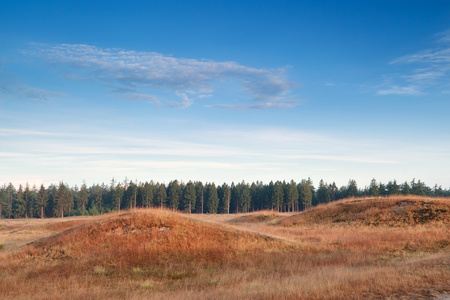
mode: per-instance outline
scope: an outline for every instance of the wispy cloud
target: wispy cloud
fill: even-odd
[[[437,39],[437,47],[428,49],[400,57],[389,63],[391,65],[401,69],[401,75],[397,76],[395,80],[393,78],[386,83],[384,88],[380,89],[377,93],[381,95],[387,95],[391,94],[402,95],[417,95],[425,93],[430,88],[434,88],[441,92],[449,86],[450,66],[450,29],[436,35]]]
[[[16,99],[23,100],[23,99],[39,101],[45,101],[53,97],[65,95],[63,93],[59,92],[42,89],[29,86],[25,84],[14,81],[2,80],[0,77],[0,94],[13,96],[15,100]]]
[[[64,128],[39,129],[23,128],[0,128],[0,175],[0,183],[9,181],[16,176],[22,176],[22,183],[40,176],[47,182],[68,181],[79,184],[84,179],[97,182],[128,176],[142,180],[152,179],[169,180],[176,178],[191,180],[212,180],[218,183],[246,178],[250,180],[270,180],[294,178],[299,179],[307,176],[344,177],[347,181],[347,169],[358,168],[367,174],[368,180],[374,176],[397,176],[402,168],[415,168],[419,165],[425,168],[431,163],[441,164],[449,161],[448,142],[444,140],[420,145],[396,141],[338,137],[318,133],[286,128],[232,127],[212,126],[208,127],[196,126],[179,132],[172,137],[158,130],[151,132],[129,132],[125,130],[92,128],[68,131]],[[338,170],[331,174],[317,171],[324,168]],[[193,131],[196,135],[188,135],[185,131]]]
[[[391,86],[390,88],[382,90],[378,90],[380,91],[376,92],[380,95],[417,95],[421,93],[418,88],[417,86],[407,86],[403,87],[395,86]]]
[[[142,52],[120,49],[100,48],[95,46],[80,44],[62,44],[58,45],[34,44],[33,50],[24,52],[44,58],[53,63],[66,66],[75,73],[75,70],[82,71],[77,76],[83,76],[101,81],[113,85],[115,92],[119,90],[127,97],[136,98],[136,94],[142,89],[153,90],[169,90],[180,99],[178,102],[158,100],[165,105],[173,107],[187,107],[193,104],[195,100],[212,94],[214,85],[225,80],[238,81],[243,87],[241,92],[249,96],[250,103],[240,104],[236,106],[256,109],[269,108],[289,108],[298,104],[287,96],[292,90],[295,84],[287,80],[284,68],[274,69],[253,68],[230,61],[220,62],[205,60],[179,58],[154,52]],[[222,108],[231,108],[231,104],[225,103]],[[127,91],[132,94],[127,96]]]
[[[279,109],[283,109],[292,108],[298,105],[302,101],[296,100],[292,100],[290,101],[286,99],[273,99],[273,101],[260,101],[259,103],[255,103],[247,105],[222,104],[212,105],[204,105],[207,107],[211,107],[232,110],[256,110]]]

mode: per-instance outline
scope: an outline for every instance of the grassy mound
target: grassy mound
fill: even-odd
[[[64,220],[17,220],[5,221],[6,225],[24,224],[11,230],[0,230],[0,236],[11,246],[10,239],[28,234],[29,228],[34,228],[29,237],[41,238],[24,247],[20,246],[13,252],[0,251],[0,294],[2,299],[239,299],[371,299],[389,298],[426,299],[450,292],[449,225],[441,221],[434,221],[428,226],[398,228],[386,226],[326,226],[333,221],[326,221],[322,227],[310,222],[304,226],[273,226],[271,222],[280,220],[278,213],[267,212],[238,215],[234,218],[249,217],[242,223],[229,225],[229,221],[233,216],[204,215],[196,216],[152,209],[143,209],[86,218],[75,217]],[[359,206],[367,200],[352,199],[340,202]],[[401,202],[392,206],[403,208],[414,205]],[[335,204],[318,208],[316,214],[322,210],[329,211]],[[425,208],[438,209],[440,202]],[[62,230],[68,226],[72,227],[58,233],[51,230]],[[322,211],[323,221],[326,214]],[[301,215],[308,215],[312,210]],[[211,222],[216,217],[217,223]]]
[[[320,205],[311,209],[293,216],[284,219],[280,221],[281,225],[288,226],[306,224],[327,224],[332,223],[339,224],[380,226],[383,225],[397,227],[436,223],[450,224],[450,199],[441,199],[413,196],[395,196],[397,197],[380,198],[347,199],[324,205]]]
[[[83,274],[114,276],[122,276],[135,275],[165,279],[179,279],[184,277],[195,276],[196,268],[210,266],[218,267],[227,263],[242,255],[247,255],[252,252],[264,251],[282,247],[280,242],[256,234],[226,230],[216,225],[207,224],[187,218],[180,214],[166,211],[154,210],[140,210],[140,211],[117,214],[98,220],[88,222],[66,230],[59,234],[33,242],[24,252],[17,254],[16,258],[33,266],[46,265],[43,270],[33,269],[25,276],[30,277],[44,274],[67,277]]]
[[[268,223],[278,219],[283,218],[283,215],[279,213],[274,211],[267,210],[265,211],[261,211],[236,217],[228,221],[228,223],[234,224],[245,223]]]

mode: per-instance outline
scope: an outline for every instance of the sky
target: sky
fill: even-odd
[[[316,185],[322,180],[342,186],[353,178],[361,188],[368,185],[373,177],[379,182],[421,180],[430,186],[450,187],[450,1],[262,1],[49,1],[1,0],[0,5],[0,183],[47,185],[63,181],[71,185],[110,183],[111,179],[164,182],[173,180],[221,183],[312,179]]]

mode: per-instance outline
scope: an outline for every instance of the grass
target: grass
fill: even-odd
[[[77,299],[81,298],[174,299],[372,299],[386,298],[427,299],[450,292],[450,230],[448,211],[449,200],[408,197],[383,199],[350,199],[312,209],[302,213],[283,214],[269,211],[250,214],[226,215],[185,215],[166,211],[147,209],[80,219],[29,220],[27,226],[9,221],[0,232],[0,241],[4,240],[5,248],[0,254],[0,295],[2,299],[15,298],[58,298]],[[422,210],[423,217],[393,218],[397,206],[404,210],[407,216],[418,214],[422,206],[430,210]],[[17,234],[22,235],[22,241],[34,241],[28,246],[7,240]]]

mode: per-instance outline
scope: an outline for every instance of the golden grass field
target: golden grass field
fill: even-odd
[[[347,199],[316,207],[300,213],[280,213],[269,211],[244,214],[216,215],[190,215],[155,209],[142,209],[93,217],[80,217],[45,219],[0,220],[0,299],[267,299],[445,299],[450,296],[450,199],[427,198],[412,196],[386,198]]]

